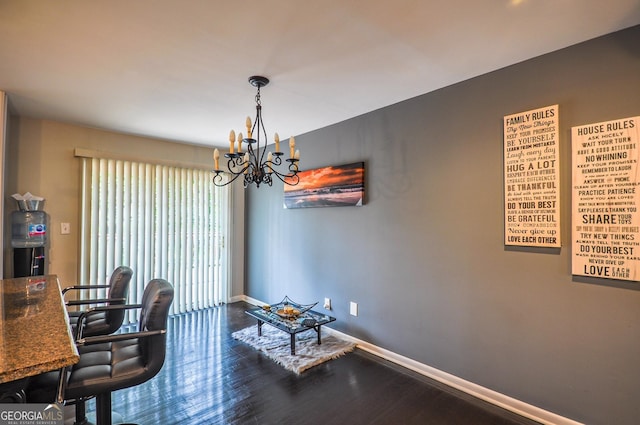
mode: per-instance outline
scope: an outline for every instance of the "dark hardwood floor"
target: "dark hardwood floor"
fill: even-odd
[[[134,422],[141,425],[198,424],[370,424],[432,424],[490,425],[533,424],[533,422],[464,394],[360,350],[318,366],[297,375],[286,370],[247,345],[231,338],[233,331],[255,324],[255,320],[244,314],[246,303],[236,303],[220,307],[169,318],[167,359],[162,371],[148,383],[112,393],[113,410],[122,415],[125,422]],[[92,400],[87,406],[89,410],[95,408]]]

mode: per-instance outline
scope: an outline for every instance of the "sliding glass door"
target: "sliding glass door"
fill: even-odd
[[[114,159],[83,158],[82,236],[81,257],[81,284],[107,284],[111,273],[118,265],[127,265],[134,270],[129,299],[133,303],[139,302],[146,283],[153,278],[165,278],[174,285],[175,297],[171,313],[184,312],[213,306],[227,301],[229,290],[229,248],[230,186],[220,188],[212,185],[210,171]],[[105,296],[102,291],[94,290],[91,298]],[[137,312],[130,314],[131,321],[136,319]]]

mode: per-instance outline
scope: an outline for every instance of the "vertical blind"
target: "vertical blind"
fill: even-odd
[[[230,186],[218,187],[212,184],[210,171],[116,159],[83,158],[82,234],[80,276],[81,285],[107,285],[114,269],[123,264],[134,270],[128,303],[139,303],[146,285],[152,278],[164,278],[174,285],[175,296],[171,309],[172,314],[210,307],[227,301],[229,284],[228,272],[229,248]],[[95,289],[89,294],[90,298],[105,297],[105,290]],[[139,311],[129,312],[128,321],[136,321]]]

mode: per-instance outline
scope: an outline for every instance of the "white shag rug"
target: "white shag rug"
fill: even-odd
[[[265,354],[274,361],[289,370],[299,374],[305,370],[329,360],[337,358],[351,351],[356,347],[354,343],[342,340],[332,335],[322,334],[321,345],[317,345],[317,332],[310,330],[296,334],[295,355],[291,355],[290,344],[290,334],[279,330],[265,323],[262,327],[262,336],[258,336],[257,324],[233,333],[232,337],[248,344]]]

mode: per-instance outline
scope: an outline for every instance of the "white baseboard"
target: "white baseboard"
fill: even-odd
[[[251,301],[250,302],[250,298],[243,295],[238,295],[240,296],[235,296],[231,297],[228,301],[228,303],[233,303],[241,301],[245,301],[251,304],[256,305],[258,305]]]
[[[545,425],[584,425],[575,421],[513,398],[440,370],[364,341],[328,327],[324,325],[326,332],[355,343],[358,348],[389,361],[480,399],[527,418]],[[233,297],[231,302],[242,301],[259,306],[264,305],[264,302],[243,295],[241,296]]]

